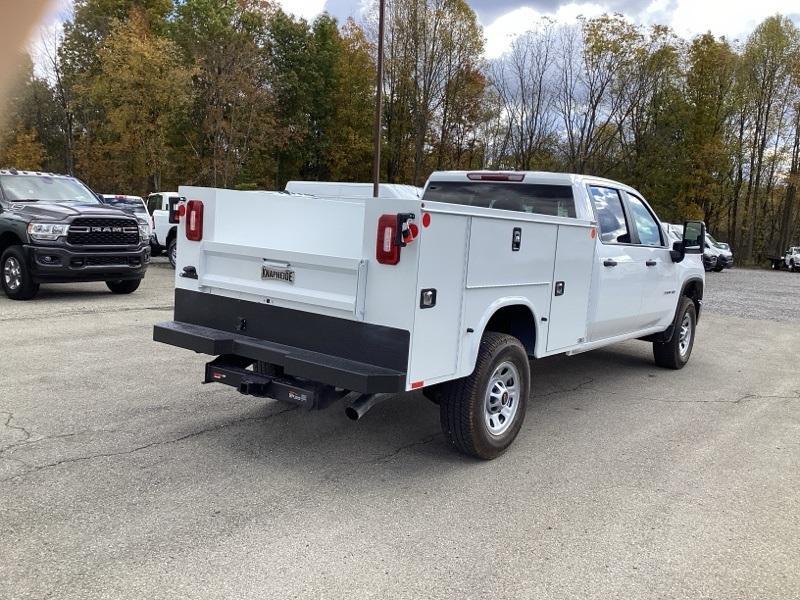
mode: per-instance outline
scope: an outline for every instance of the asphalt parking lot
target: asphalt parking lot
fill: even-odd
[[[418,394],[381,403],[359,423],[347,421],[340,406],[312,414],[199,382],[206,357],[152,342],[152,324],[169,318],[173,271],[159,258],[137,294],[113,297],[102,283],[48,287],[30,304],[0,300],[0,598],[675,598],[797,598],[800,590],[800,328],[798,308],[800,274],[740,270],[708,275],[707,298],[691,363],[679,373],[655,368],[648,343],[632,342],[581,355],[540,360],[534,364],[534,395],[522,433],[506,455],[488,464],[467,459],[447,448],[439,429],[438,409]]]

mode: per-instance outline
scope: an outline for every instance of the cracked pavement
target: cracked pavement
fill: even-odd
[[[724,316],[731,281],[709,274],[707,310],[701,318],[692,362],[679,373],[655,368],[648,343],[631,342],[572,357],[555,357],[534,362],[533,394],[522,433],[506,455],[490,463],[475,462],[451,451],[440,432],[438,409],[418,394],[386,400],[356,424],[346,419],[340,405],[316,414],[237,394],[227,387],[199,384],[206,357],[151,342],[152,323],[169,317],[172,272],[160,259],[138,292],[128,297],[112,297],[102,285],[48,286],[34,303],[0,303],[0,493],[0,597],[5,598],[573,598],[796,598],[800,583],[800,385],[798,366],[800,323]]]

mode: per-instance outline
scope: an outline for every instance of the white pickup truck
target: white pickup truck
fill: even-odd
[[[521,428],[531,387],[530,359],[564,353],[571,355],[637,337],[653,343],[656,364],[679,370],[690,358],[703,297],[704,272],[700,256],[706,231],[703,222],[686,222],[681,241],[668,240],[654,212],[634,189],[614,181],[577,175],[535,172],[436,172],[431,175],[421,199],[328,198],[280,193],[180,187],[180,195],[189,199],[180,211],[174,320],[155,325],[154,340],[218,357],[205,366],[205,381],[234,385],[240,392],[320,408],[348,395],[347,415],[355,419],[392,393],[420,390],[440,405],[441,424],[448,440],[460,451],[486,460],[496,457],[509,446]]]
[[[176,266],[177,226],[179,221],[178,210],[180,203],[185,201],[185,197],[181,196],[178,192],[156,192],[150,194],[147,199],[147,207],[152,219],[152,226],[151,249],[154,255],[160,255],[162,251],[166,251],[168,259],[173,268]]]

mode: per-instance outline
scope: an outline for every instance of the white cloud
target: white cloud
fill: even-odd
[[[757,24],[767,17],[779,13],[787,15],[800,12],[800,5],[794,0],[684,0],[677,0],[677,5],[669,16],[668,24],[679,34],[689,36],[709,31],[717,35],[724,35],[730,38],[743,38],[751,32]]]
[[[322,12],[326,4],[326,0],[278,0],[281,7],[285,12],[310,21],[314,19],[318,14]]]
[[[566,23],[574,22],[579,16],[592,17],[601,15],[608,10],[598,3],[570,3],[559,6],[558,10],[550,13],[542,12],[526,6],[515,9],[499,17],[493,22],[485,26],[484,33],[486,40],[485,53],[488,59],[496,58],[508,49],[515,38],[534,28],[538,20],[544,17],[550,18],[557,22]]]
[[[625,13],[631,21],[646,24],[661,24],[671,26],[677,34],[688,38],[709,31],[719,36],[723,35],[731,39],[744,39],[764,18],[777,13],[797,17],[800,12],[800,4],[795,0],[653,0],[637,13]],[[531,29],[537,19],[545,16],[564,23],[574,22],[578,15],[589,17],[612,12],[607,3],[601,2],[571,2],[560,6],[555,12],[545,13],[526,6],[515,9],[499,17],[489,24],[485,24],[486,54],[488,58],[495,58],[508,49],[513,39]]]

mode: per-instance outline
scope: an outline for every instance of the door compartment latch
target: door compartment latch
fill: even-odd
[[[519,251],[521,246],[522,229],[519,227],[514,227],[512,234],[512,251]]]

